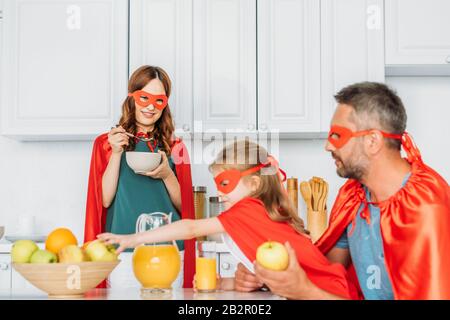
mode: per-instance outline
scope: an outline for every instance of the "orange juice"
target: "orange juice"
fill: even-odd
[[[214,291],[216,288],[216,258],[196,257],[196,286],[199,291]]]
[[[147,288],[170,289],[173,283],[177,277],[180,270],[181,261],[178,251],[174,245],[149,245],[145,246],[140,246],[135,249],[133,256],[133,270],[136,277],[143,287],[143,288]]]

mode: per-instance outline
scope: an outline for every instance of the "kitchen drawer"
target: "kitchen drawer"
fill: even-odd
[[[238,262],[230,253],[220,253],[219,256],[219,273],[221,277],[229,278],[230,277],[234,277],[235,272],[237,268]]]
[[[0,254],[0,290],[5,289],[9,290],[11,287],[11,266],[10,255],[8,254]]]

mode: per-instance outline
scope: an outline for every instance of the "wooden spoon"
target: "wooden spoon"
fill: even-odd
[[[311,202],[312,196],[312,191],[309,183],[305,181],[304,181],[300,183],[300,191],[305,202],[307,206],[308,210],[312,210],[312,206]]]
[[[317,181],[318,185],[318,192],[319,196],[317,204],[317,211],[321,211],[323,203],[324,186],[324,181],[325,180],[321,179]]]
[[[319,191],[319,187],[318,183],[315,182],[314,179],[310,179],[309,182],[312,192],[312,207],[314,211],[317,211],[318,209]]]
[[[322,210],[325,211],[326,211],[326,206],[328,193],[329,187],[327,182],[325,180],[324,183],[324,191],[323,195]]]

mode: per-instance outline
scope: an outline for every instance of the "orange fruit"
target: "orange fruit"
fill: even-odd
[[[68,245],[78,245],[77,239],[74,235],[69,229],[65,228],[57,228],[48,235],[45,244],[45,249],[56,254],[63,248]]]

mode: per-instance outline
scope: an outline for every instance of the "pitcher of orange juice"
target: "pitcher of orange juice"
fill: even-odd
[[[180,271],[181,261],[176,243],[175,241],[161,243],[150,243],[141,245],[135,248],[132,260],[133,266],[133,271],[135,276],[142,286],[141,291],[143,294],[150,293],[159,293],[171,291],[172,284],[176,279]],[[171,223],[172,213],[168,214],[160,212],[146,214],[141,214],[138,218],[136,225],[136,232],[144,232],[149,230],[153,230],[160,227]]]

